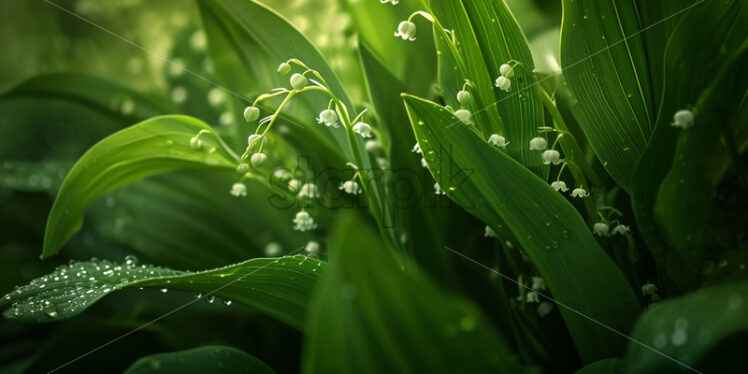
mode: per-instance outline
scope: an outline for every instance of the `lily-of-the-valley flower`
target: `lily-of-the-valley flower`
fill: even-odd
[[[299,180],[295,179],[291,179],[288,183],[288,189],[293,192],[295,192],[299,190],[301,186],[301,182]]]
[[[454,114],[460,121],[466,124],[472,124],[471,115],[471,114],[468,110],[464,109],[460,109],[456,111],[455,110]]]
[[[608,236],[609,234],[609,226],[607,223],[601,222],[595,222],[593,226],[593,232],[595,235],[602,236]]]
[[[337,114],[334,110],[330,109],[326,109],[322,111],[317,119],[317,123],[324,124],[329,127],[338,128],[338,118]]]
[[[421,165],[423,168],[427,168],[428,166],[426,161],[425,158],[421,158]]]
[[[499,76],[495,81],[494,83],[495,87],[496,87],[504,91],[509,92],[511,89],[511,80],[503,76]]]
[[[287,62],[283,62],[278,66],[277,71],[277,72],[283,75],[290,73],[291,67]]]
[[[571,196],[575,198],[584,198],[589,196],[591,194],[584,189],[580,187],[579,187],[577,188],[576,188],[572,191]]]
[[[279,243],[275,242],[270,242],[265,246],[264,251],[265,255],[269,257],[275,257],[281,254],[282,252],[282,247]]]
[[[505,77],[510,79],[513,74],[513,68],[508,64],[502,64],[499,69],[500,75]]]
[[[546,301],[540,302],[536,310],[538,314],[539,317],[544,317],[550,313],[553,309],[553,304],[550,303]]]
[[[248,172],[250,168],[249,164],[243,162],[237,166],[237,172],[242,173],[246,173]]]
[[[248,146],[250,147],[254,145],[255,145],[255,143],[261,140],[262,136],[258,134],[253,134],[248,137]]]
[[[300,90],[306,87],[308,83],[308,79],[304,76],[303,75],[298,73],[295,73],[291,76],[290,81],[291,87],[295,90]]]
[[[535,137],[530,140],[529,147],[530,150],[539,151],[544,151],[547,147],[547,141],[545,138],[541,137]]]
[[[369,124],[368,124],[364,122],[357,122],[353,127],[353,131],[360,135],[360,136],[364,138],[368,138],[372,136],[372,130]]]
[[[542,155],[543,163],[543,164],[548,165],[552,163],[552,164],[557,165],[561,162],[560,159],[560,153],[556,150],[551,149],[549,150],[545,150]]]
[[[464,90],[460,90],[457,94],[456,96],[457,100],[460,104],[465,105],[469,103],[471,99],[471,95],[468,91]]]
[[[391,5],[397,5],[399,2],[399,0],[380,0],[380,3],[384,4],[389,3],[391,3]]]
[[[267,155],[263,153],[256,153],[251,156],[250,160],[253,167],[257,168],[264,164],[267,159]]]
[[[259,108],[252,106],[247,106],[245,109],[243,114],[245,119],[247,122],[251,122],[256,120],[259,118],[260,112]]]
[[[313,218],[308,212],[304,211],[299,211],[293,220],[294,225],[295,223],[294,229],[298,231],[306,231],[314,229],[318,226],[317,225]]]
[[[568,191],[568,188],[565,182],[557,180],[551,183],[551,187],[556,191],[564,192]]]
[[[230,194],[236,197],[245,196],[246,196],[247,192],[246,186],[242,183],[237,182],[233,184],[231,189]]]
[[[416,143],[412,149],[411,152],[414,152],[420,154],[421,152],[420,146],[419,143]]]
[[[300,198],[315,198],[319,197],[319,194],[318,189],[316,185],[312,183],[307,183],[303,185],[302,185],[299,191],[298,196]]]
[[[376,153],[381,151],[382,150],[382,146],[380,142],[376,140],[367,140],[365,144],[365,149],[370,153]]]
[[[414,41],[416,33],[416,26],[414,22],[408,21],[402,21],[398,26],[397,30],[393,36],[400,37],[404,40]]]
[[[642,295],[647,296],[655,295],[656,294],[658,290],[657,286],[651,283],[647,283],[642,286]]]
[[[680,128],[684,130],[693,127],[695,117],[693,112],[689,110],[683,109],[684,110],[679,110],[674,114],[673,121],[671,124],[671,126]]]
[[[200,150],[202,147],[202,142],[197,136],[190,138],[190,145],[191,149],[196,150]]]
[[[290,171],[284,168],[279,168],[273,172],[273,176],[277,179],[281,181],[287,181],[291,179],[293,175]]]
[[[540,302],[538,293],[533,291],[526,293],[526,298],[525,298],[527,303],[538,303]]]
[[[497,147],[504,148],[509,144],[503,136],[497,134],[493,134],[491,135],[490,135],[487,141],[490,145]]]
[[[340,184],[339,189],[349,194],[355,195],[359,194],[363,191],[362,190],[358,183],[354,181],[347,181]]]
[[[533,276],[531,280],[532,282],[530,287],[534,290],[546,290],[546,285],[544,280],[542,277],[534,276]]]
[[[434,190],[436,195],[443,195],[444,193],[440,187],[438,183],[435,183],[434,186]]]
[[[617,235],[615,234],[621,235],[625,235],[625,234],[630,232],[630,227],[626,225],[621,224],[617,224],[612,230],[612,235]]]
[[[500,238],[499,237],[494,230],[492,230],[490,226],[486,225],[485,228],[484,237]]]
[[[305,248],[305,252],[309,255],[307,256],[315,256],[315,257],[319,255],[320,245],[315,241],[310,241],[306,244]]]

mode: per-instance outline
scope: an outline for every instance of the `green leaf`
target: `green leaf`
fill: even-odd
[[[662,373],[685,372],[684,364],[702,372],[745,372],[748,368],[743,355],[748,333],[748,321],[745,317],[748,306],[748,283],[743,282],[701,289],[693,293],[654,304],[637,322],[630,337],[645,345],[630,343],[626,360],[629,373]]]
[[[77,262],[61,266],[48,275],[32,280],[29,284],[17,288],[0,299],[0,307],[10,306],[4,313],[4,317],[30,322],[49,322],[72,317],[80,313],[106,295],[126,288],[149,287],[188,291],[205,294],[204,298],[212,302],[213,297],[219,297],[251,307],[293,327],[300,328],[303,323],[308,301],[320,273],[325,270],[325,263],[298,255],[289,257],[252,259],[241,263],[211,270],[192,273],[148,265],[137,265],[135,258],[127,258],[124,263],[96,260]]]
[[[560,54],[564,77],[569,89],[575,96],[577,101],[573,109],[575,116],[597,156],[612,177],[627,191],[631,188],[634,167],[644,151],[653,129],[656,110],[653,104],[653,97],[657,94],[652,90],[646,50],[642,38],[637,35],[644,26],[638,20],[636,3],[632,0],[611,2],[563,0],[563,17]]]
[[[623,340],[608,330],[588,320],[586,316],[618,331],[628,332],[640,308],[636,297],[620,271],[595,240],[581,216],[567,200],[542,180],[497,148],[489,145],[464,126],[448,126],[456,120],[449,111],[433,103],[408,95],[403,95],[416,136],[432,173],[446,194],[471,213],[485,222],[498,233],[509,231],[540,272],[555,299],[573,309],[559,308],[583,361],[590,362],[615,355],[623,345]]]
[[[432,209],[437,205],[437,196],[431,193],[431,179],[427,171],[420,163],[420,155],[411,151],[416,141],[411,128],[407,125],[409,120],[400,96],[405,89],[404,85],[391,73],[365,42],[360,42],[359,49],[370,97],[389,139],[389,156],[391,172],[387,173],[387,187],[385,203],[393,213],[396,236],[401,238],[404,233],[406,240],[397,242],[407,253],[412,253],[417,262],[428,271],[454,281],[444,245],[444,238],[438,227],[437,219],[440,215]]]
[[[120,131],[102,140],[87,151],[75,164],[63,183],[49,215],[45,234],[42,258],[48,257],[58,252],[62,245],[81,227],[85,208],[93,199],[110,190],[153,174],[185,168],[215,168],[234,169],[236,164],[228,150],[209,126],[197,120],[182,116],[165,116],[154,118]],[[190,146],[190,139],[201,131],[206,132],[199,138],[203,144],[201,150],[193,150]]]
[[[128,374],[142,374],[159,373],[163,374],[202,373],[237,374],[247,373],[260,374],[276,373],[262,361],[238,349],[228,346],[217,346],[203,346],[196,348],[174,352],[156,354],[141,358],[123,373]]]
[[[585,366],[581,369],[575,372],[574,374],[623,374],[626,368],[625,364],[625,360],[621,358],[610,358],[594,362]]]
[[[679,235],[677,225],[686,230],[693,228],[692,224],[676,222],[681,219],[689,220],[691,215],[683,216],[672,210],[674,205],[687,209],[681,200],[670,200],[681,195],[680,179],[675,174],[694,173],[691,178],[703,179],[690,181],[699,184],[704,181],[709,185],[715,176],[699,175],[695,165],[674,164],[677,142],[681,143],[679,151],[683,152],[689,142],[695,141],[696,152],[702,155],[701,140],[698,136],[689,141],[691,131],[713,137],[704,141],[709,144],[717,142],[711,129],[719,128],[723,122],[728,122],[730,113],[740,110],[739,101],[743,94],[739,88],[730,88],[737,83],[733,76],[739,75],[741,66],[739,57],[746,49],[745,37],[748,33],[745,5],[738,1],[706,2],[691,10],[673,33],[666,50],[664,72],[665,86],[655,132],[645,152],[636,167],[632,195],[632,204],[638,228],[648,247],[670,276],[683,288],[692,287],[697,276],[698,259],[687,253],[701,251],[688,242],[680,242],[672,235]],[[681,109],[693,109],[696,114],[695,127],[685,132],[670,125],[675,112]],[[685,190],[694,187],[698,190],[697,195],[708,195],[710,187],[705,191],[693,185],[685,186]],[[707,174],[719,171],[721,164],[709,164]],[[654,214],[659,197],[661,202],[659,218]],[[663,181],[671,171],[670,183],[662,187]],[[663,217],[668,228],[666,233],[661,230]],[[694,201],[696,205],[710,204],[710,202]],[[677,191],[674,197],[664,190]],[[717,58],[724,50],[729,55]],[[703,76],[702,71],[710,71],[709,76]],[[689,200],[694,199],[699,200],[698,196],[689,196]],[[685,76],[692,77],[688,79],[679,78]],[[698,215],[703,213],[697,207]],[[694,55],[693,50],[701,51]]]
[[[539,154],[530,151],[527,145],[532,137],[539,136],[536,128],[545,124],[542,104],[537,92],[529,88],[537,83],[532,56],[526,39],[515,19],[503,1],[474,0],[470,1],[432,1],[430,5],[436,17],[444,28],[454,30],[460,56],[455,56],[453,48],[446,48],[446,40],[443,32],[438,35],[442,59],[440,63],[440,78],[444,91],[445,101],[454,108],[462,107],[456,100],[457,90],[462,89],[463,79],[469,79],[477,86],[474,90],[474,105],[469,108],[476,114],[477,120],[486,122],[481,127],[485,139],[493,133],[503,134],[509,141],[508,150],[510,155],[544,179],[549,169],[543,164]],[[518,61],[523,65],[513,68],[511,91],[507,93],[494,86],[494,80],[500,76],[499,67],[511,60]],[[449,52],[452,62],[446,59]],[[449,67],[456,62],[455,70]]]
[[[350,217],[340,219],[332,255],[332,264],[315,293],[305,331],[307,340],[303,357],[304,372],[311,373],[351,372],[374,373],[396,372],[407,373],[501,372],[524,373],[535,372],[519,365],[493,330],[492,326],[473,304],[456,296],[444,293],[416,266],[408,262],[404,268],[398,267],[398,262],[387,256],[383,242],[373,232]]]

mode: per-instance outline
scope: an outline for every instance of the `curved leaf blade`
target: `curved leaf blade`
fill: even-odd
[[[640,309],[637,299],[623,275],[595,240],[582,218],[571,204],[545,182],[495,147],[489,145],[464,126],[448,126],[457,119],[442,106],[408,95],[404,95],[411,122],[430,169],[445,193],[468,211],[488,224],[498,233],[509,231],[538,269],[556,300],[618,331],[628,331]],[[609,357],[617,353],[625,342],[619,337],[564,307],[561,312],[582,359],[589,362]]]
[[[203,346],[191,349],[174,352],[156,354],[141,358],[126,370],[124,374],[151,374],[155,373],[166,374],[199,373],[238,374],[271,374],[275,372],[262,361],[238,349],[228,346],[217,346]]]
[[[30,322],[49,322],[74,317],[108,294],[127,288],[140,287],[149,287],[188,291],[224,298],[253,308],[293,327],[300,328],[303,323],[309,298],[320,274],[325,270],[325,263],[303,256],[274,258],[257,258],[233,265],[194,273],[147,265],[138,265],[131,259],[126,259],[125,263],[115,263],[108,261],[95,261],[77,262],[60,266],[48,275],[32,280],[29,284],[17,288],[0,299],[0,307],[10,306],[4,313],[4,317]]]
[[[494,332],[490,324],[475,305],[463,299],[444,293],[416,266],[401,259],[407,266],[403,269],[383,250],[384,244],[372,231],[349,217],[344,217],[338,227],[331,267],[321,282],[312,302],[305,332],[307,337],[303,361],[303,371],[307,373],[335,373],[339,372],[384,373],[392,372],[409,373],[497,372],[530,373],[536,372],[519,364]]]
[[[216,168],[231,169],[235,168],[235,162],[221,140],[209,126],[195,119],[182,116],[164,116],[154,118],[120,131],[102,140],[88,150],[75,164],[64,181],[48,217],[42,258],[48,257],[58,252],[64,243],[81,227],[85,208],[93,199],[110,190],[153,174],[185,168]],[[203,144],[202,150],[193,150],[190,146],[190,139],[201,131],[206,132],[199,138]]]
[[[655,112],[647,56],[643,40],[638,34],[646,25],[640,25],[635,0],[610,2],[563,0],[563,14],[560,57],[565,81],[577,100],[573,110],[591,146],[607,171],[625,190],[630,191],[634,167],[644,151],[654,126]]]
[[[748,321],[745,317],[748,306],[748,283],[742,282],[700,289],[696,292],[655,304],[638,319],[631,337],[659,351],[655,352],[638,344],[630,343],[626,357],[628,373],[652,373],[683,372],[685,365],[704,372],[744,372],[748,367],[744,358],[744,346],[748,332]],[[738,338],[727,344],[722,344],[733,338]],[[662,353],[672,358],[663,357]]]

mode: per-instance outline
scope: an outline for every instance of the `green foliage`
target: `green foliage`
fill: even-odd
[[[746,3],[734,0],[518,1],[458,0],[311,1],[197,0],[174,8],[139,0],[120,4],[80,0],[56,4],[0,5],[0,41],[20,57],[0,60],[0,77],[16,77],[0,95],[0,270],[6,294],[1,300],[0,372],[101,371],[136,373],[165,372],[422,372],[601,373],[744,372],[739,349],[745,345],[746,256],[746,185],[748,24]],[[6,14],[33,14],[41,38]],[[115,36],[131,45],[101,45]],[[40,50],[51,64],[33,63]],[[137,17],[124,10],[140,5]]]

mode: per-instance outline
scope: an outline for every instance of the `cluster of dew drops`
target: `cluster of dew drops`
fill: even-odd
[[[11,303],[10,307],[5,313],[6,317],[30,320],[42,321],[75,315],[100,298],[113,291],[122,288],[128,284],[137,281],[162,276],[175,276],[188,273],[151,265],[138,265],[135,256],[126,256],[123,263],[118,263],[94,258],[89,261],[77,261],[71,260],[68,264],[57,267],[52,273],[33,280],[26,285],[17,287],[11,292],[0,299],[0,306]]]

